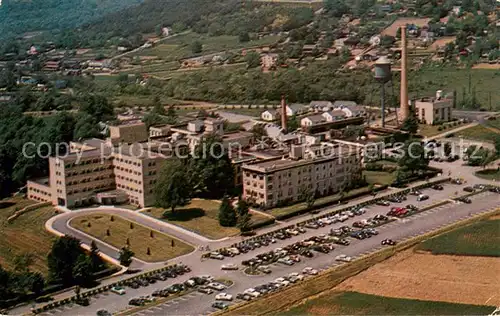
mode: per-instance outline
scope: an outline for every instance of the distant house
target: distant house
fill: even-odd
[[[286,110],[287,113],[285,114],[288,116],[299,115],[307,113],[309,110],[308,106],[303,104],[294,103],[294,104],[287,105]]]
[[[326,120],[321,113],[316,115],[314,115],[306,117],[302,119],[301,120],[301,126],[305,127],[310,126],[316,125],[321,123],[326,122]]]
[[[261,118],[262,120],[270,122],[270,121],[274,121],[278,119],[277,111],[273,110],[267,110],[262,113],[261,114]]]
[[[345,106],[357,106],[357,103],[353,101],[340,100],[333,102],[333,107],[335,108],[339,108]]]
[[[278,58],[278,54],[272,53],[268,53],[266,54],[262,54],[261,57],[261,66],[263,70],[270,70],[276,67],[276,65]]]
[[[43,69],[45,71],[56,71],[60,70],[61,66],[61,62],[59,61],[47,61],[44,66]]]
[[[311,109],[317,112],[322,112],[329,111],[333,109],[333,103],[329,101],[311,101],[309,105],[310,109]]]
[[[17,82],[18,85],[36,85],[38,82],[35,78],[28,76],[22,76]]]
[[[392,11],[392,5],[390,4],[387,4],[380,6],[380,10],[385,13],[388,13]]]
[[[323,113],[322,115],[324,119],[328,122],[332,122],[342,120],[346,118],[346,114],[344,111],[340,110],[335,110],[337,111],[328,111]]]
[[[339,110],[339,109],[345,113],[346,117],[350,118],[353,117],[361,117],[366,115],[366,111],[365,111],[364,107],[360,106],[343,106],[340,108],[335,110]]]

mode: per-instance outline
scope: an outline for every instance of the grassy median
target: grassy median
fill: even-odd
[[[148,262],[156,262],[168,260],[192,252],[194,248],[178,239],[170,236],[150,229],[146,227],[118,216],[106,214],[99,214],[85,215],[74,218],[70,223],[71,226],[117,248],[121,248],[128,245],[138,259]]]

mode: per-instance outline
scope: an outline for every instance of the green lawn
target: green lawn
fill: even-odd
[[[171,236],[156,231],[152,231],[148,228],[139,224],[118,216],[113,216],[103,213],[99,214],[85,215],[74,218],[70,223],[71,226],[97,238],[119,249],[127,245],[127,238],[129,241],[129,247],[135,253],[135,257],[148,262],[156,262],[168,260],[189,253],[195,249],[193,247]],[[151,254],[146,254],[149,247]],[[109,229],[109,237],[107,232]],[[172,241],[174,242],[172,247]]]
[[[25,213],[10,223],[7,222],[7,218],[13,214],[17,209],[21,209],[28,205],[34,204],[34,202],[18,197],[13,198],[0,201],[0,265],[9,270],[14,267],[14,257],[28,253],[32,254],[34,262],[30,269],[41,273],[47,275],[48,271],[47,262],[47,255],[50,251],[55,236],[46,231],[44,225],[49,218],[55,215],[55,210],[51,206],[42,208]]]
[[[500,257],[500,220],[485,220],[460,228],[425,241],[419,244],[416,249],[426,251],[430,251],[434,254],[443,254],[481,256],[487,256]]]
[[[440,131],[438,130],[439,126],[436,126],[424,124],[419,124],[418,134],[423,136],[425,137],[429,137],[433,136],[446,132],[446,130],[442,131],[444,130]]]
[[[374,171],[363,170],[363,176],[365,176],[368,184],[372,184],[389,185],[393,183],[395,181],[396,177],[396,172]],[[391,163],[395,164],[394,162]]]
[[[289,206],[277,208],[274,208],[268,211],[269,214],[277,218],[293,213],[297,213],[307,209],[307,205],[304,201],[303,203],[299,203]],[[341,194],[332,195],[316,199],[315,203],[314,205],[318,207],[339,201],[342,196]],[[344,199],[354,195],[371,192],[368,186],[356,189],[346,192],[343,197]]]
[[[494,127],[489,127],[489,128],[481,125],[477,125],[475,126],[474,126],[458,132],[454,135],[459,136],[468,139],[480,141],[494,142],[494,141],[500,134],[500,130],[497,132],[494,131]]]
[[[442,302],[405,299],[387,297],[365,294],[357,292],[332,292],[307,301],[300,305],[294,307],[277,315],[487,315],[492,312],[495,308],[494,306],[486,306],[461,304]]]
[[[468,91],[469,81],[469,71],[466,69],[459,69],[455,67],[436,67],[434,68],[426,67],[414,74],[410,75],[409,80],[409,88],[414,96],[418,90],[418,96],[435,96],[436,90],[440,89],[446,92],[451,92],[456,89],[457,95],[457,100],[461,102],[462,98],[463,90]],[[477,98],[483,108],[489,109],[490,102],[489,98],[491,94],[491,104],[493,108],[500,109],[500,94],[497,92],[500,85],[500,71],[487,69],[473,69],[470,71],[471,79],[471,87],[475,87]]]
[[[219,225],[218,214],[220,203],[220,201],[193,199],[190,204],[181,208],[177,209],[175,215],[168,211],[165,218],[163,215],[166,211],[161,208],[153,208],[143,213],[156,218],[182,227],[197,233],[211,239],[218,239],[230,236],[236,235],[239,233],[239,229],[235,227],[223,227]]]
[[[475,175],[480,178],[486,179],[487,180],[491,180],[500,181],[500,169],[484,169],[486,170],[482,170],[475,172]]]

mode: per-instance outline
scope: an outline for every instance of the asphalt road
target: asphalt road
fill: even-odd
[[[93,298],[90,306],[84,307],[76,305],[63,307],[52,311],[45,315],[94,315],[100,309],[105,309],[111,312],[117,312],[128,307],[128,301],[134,297],[151,294],[154,290],[163,288],[174,283],[182,282],[195,275],[209,274],[217,278],[230,278],[235,284],[225,292],[235,295],[250,287],[265,283],[292,272],[300,272],[304,267],[309,266],[318,269],[325,269],[337,263],[332,259],[339,254],[345,254],[354,257],[374,251],[379,248],[381,239],[389,238],[400,241],[435,229],[500,205],[500,195],[487,192],[473,197],[473,203],[469,205],[452,203],[408,218],[389,223],[378,228],[380,234],[369,239],[360,241],[353,239],[351,245],[346,247],[340,246],[329,254],[320,254],[315,252],[315,258],[303,258],[301,262],[290,267],[279,264],[272,265],[273,274],[263,276],[248,276],[239,271],[220,271],[220,265],[226,263],[233,263],[240,264],[242,260],[249,259],[260,253],[290,244],[305,238],[326,233],[332,228],[336,228],[345,225],[350,225],[355,221],[373,216],[379,213],[386,213],[389,207],[372,206],[366,214],[352,218],[345,222],[332,225],[316,230],[309,229],[306,233],[253,251],[233,258],[227,258],[223,261],[213,260],[200,261],[198,254],[191,255],[181,260],[192,268],[192,272],[176,279],[172,279],[137,289],[127,288],[127,293],[122,296],[109,293]],[[214,300],[214,294],[208,295],[193,293],[143,311],[136,315],[193,315],[206,314],[212,312],[211,304]],[[453,197],[455,191],[461,192],[463,186],[457,186],[448,184],[443,191],[436,191],[429,189],[425,192],[432,198],[424,202],[416,202],[415,197],[411,196],[402,205],[413,204],[421,207],[427,205]]]

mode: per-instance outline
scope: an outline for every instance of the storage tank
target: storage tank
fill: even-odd
[[[391,78],[392,75],[391,70],[391,62],[386,56],[382,56],[375,62],[374,69],[375,73],[374,75],[375,79],[379,82],[384,83],[388,82]]]
[[[443,98],[443,91],[441,90],[437,90],[436,93],[436,99],[439,100]]]

